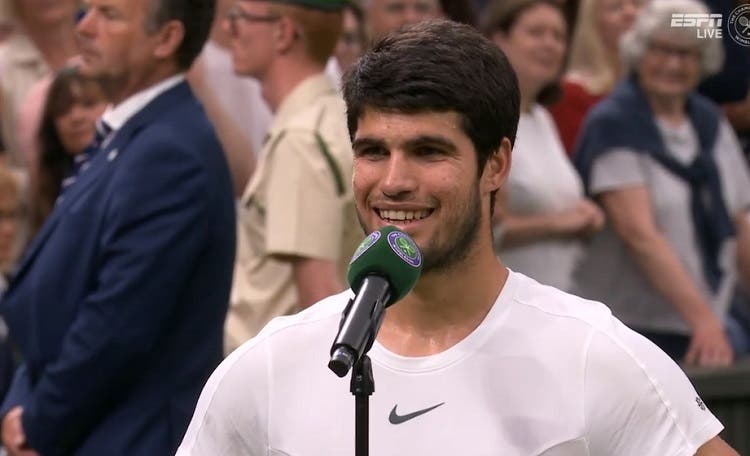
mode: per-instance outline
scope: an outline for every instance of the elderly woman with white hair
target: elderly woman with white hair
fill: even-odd
[[[621,42],[622,57],[632,76],[616,87],[612,94],[590,112],[576,152],[576,163],[588,192],[602,205],[610,223],[592,243],[575,276],[577,294],[606,301],[618,317],[653,341],[675,359],[698,365],[725,365],[730,363],[741,345],[733,334],[728,308],[738,277],[750,285],[750,214],[750,175],[731,127],[716,106],[695,92],[700,79],[719,70],[723,57],[719,40],[697,38],[696,28],[670,28],[672,13],[708,13],[703,5],[693,0],[658,0],[648,5]]]

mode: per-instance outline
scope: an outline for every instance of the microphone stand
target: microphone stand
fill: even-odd
[[[369,396],[373,394],[374,390],[374,380],[371,361],[367,354],[363,354],[360,360],[356,363],[352,372],[350,387],[350,391],[355,397],[355,456],[369,456]]]
[[[355,456],[369,456],[369,398],[375,391],[374,379],[371,360],[367,355],[373,344],[383,319],[389,295],[387,292],[377,298],[368,320],[369,325],[364,336],[361,355],[357,360],[357,351],[348,346],[339,344],[339,335],[334,343],[329,368],[336,373],[339,377],[343,377],[351,366],[350,392],[355,398]],[[343,313],[339,331],[340,335],[347,317],[355,305],[354,300],[350,300]],[[364,285],[360,291],[364,290],[369,285]]]

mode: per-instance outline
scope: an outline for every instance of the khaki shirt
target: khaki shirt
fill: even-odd
[[[275,255],[292,255],[338,262],[343,284],[350,258],[363,236],[357,220],[351,186],[353,157],[346,122],[344,103],[331,81],[322,73],[302,81],[283,101],[274,119],[257,168],[242,197],[238,215],[238,248],[230,306],[226,327],[226,348],[229,352],[256,334],[272,318],[298,311],[298,302],[291,263],[279,260]]]

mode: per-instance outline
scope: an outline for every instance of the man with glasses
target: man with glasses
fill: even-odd
[[[234,68],[238,74],[258,79],[265,99],[275,114],[257,168],[242,196],[239,215],[238,252],[230,308],[226,326],[228,352],[252,337],[273,317],[298,311],[329,295],[345,288],[343,279],[349,260],[361,237],[356,217],[350,185],[352,164],[351,147],[346,125],[344,104],[333,83],[322,71],[338,40],[341,28],[341,12],[346,0],[279,0],[261,1],[239,0],[226,16],[225,27],[233,34],[231,43]]]

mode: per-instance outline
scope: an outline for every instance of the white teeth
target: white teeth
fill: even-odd
[[[418,220],[424,218],[429,215],[430,211],[428,210],[413,211],[395,210],[378,210],[380,217],[384,219],[396,221],[403,221]]]

